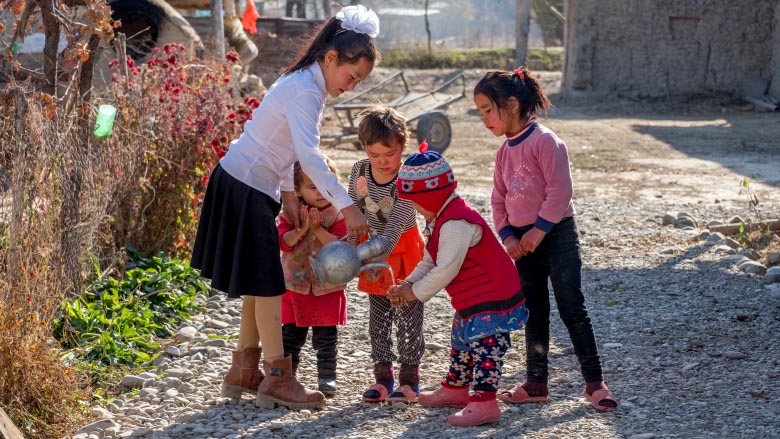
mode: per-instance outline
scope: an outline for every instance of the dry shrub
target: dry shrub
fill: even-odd
[[[259,104],[259,97],[241,96],[231,75],[237,56],[231,52],[225,62],[212,65],[192,64],[185,59],[182,45],[170,45],[156,52],[148,64],[138,68],[128,60],[127,76],[120,74],[118,62],[110,89],[93,92],[92,103],[79,101],[72,95],[61,101],[35,91],[27,84],[11,84],[0,93],[3,111],[0,115],[0,313],[0,403],[29,438],[59,437],[83,422],[79,401],[89,397],[89,389],[72,369],[57,359],[59,349],[51,335],[51,320],[65,298],[83,291],[86,267],[94,259],[105,272],[118,267],[117,276],[121,275],[127,247],[134,246],[144,256],[163,251],[171,255],[187,256],[197,223],[199,207],[211,170]],[[112,103],[118,110],[113,135],[101,141],[91,134],[97,103]]]
[[[60,362],[52,345],[50,323],[63,298],[71,289],[65,265],[81,257],[82,248],[90,245],[90,237],[102,218],[99,206],[91,202],[98,189],[91,170],[86,167],[80,196],[75,197],[81,216],[70,223],[65,223],[63,194],[75,195],[71,184],[73,173],[67,169],[84,163],[73,120],[55,120],[50,98],[26,91],[20,86],[10,86],[1,98],[5,110],[0,116],[0,137],[5,151],[0,158],[0,168],[8,179],[8,189],[0,194],[0,403],[28,438],[60,437],[81,419],[80,401],[85,391],[72,369]],[[76,248],[64,248],[69,243],[77,243]]]
[[[133,161],[134,166],[117,171],[117,177],[137,184],[121,184],[125,191],[114,195],[110,211],[114,213],[113,229],[116,242],[133,244],[141,254],[150,255],[164,250],[169,256],[188,257],[196,230],[200,203],[203,197],[210,172],[227,150],[230,141],[239,135],[245,122],[260,102],[259,96],[240,96],[236,81],[230,77],[238,56],[231,52],[224,63],[207,65],[189,63],[184,46],[170,43],[161,50],[155,48],[152,58],[144,65],[137,67],[128,59],[127,77],[117,60],[110,65],[118,71],[113,76],[110,93],[106,97],[118,110],[115,132],[110,141],[122,144],[126,157],[116,157],[117,162]]]

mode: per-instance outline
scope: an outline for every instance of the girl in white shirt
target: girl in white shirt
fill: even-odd
[[[231,146],[211,175],[204,200],[192,257],[191,265],[212,281],[213,288],[226,292],[229,298],[243,298],[239,338],[231,367],[223,381],[222,394],[236,399],[244,392],[255,394],[257,407],[273,408],[277,405],[299,410],[321,408],[326,403],[322,393],[305,389],[291,372],[291,357],[283,355],[281,316],[281,297],[286,292],[275,219],[282,209],[298,229],[300,224],[293,180],[293,164],[297,161],[319,190],[344,216],[349,237],[357,237],[368,232],[368,222],[329,168],[319,148],[319,128],[327,95],[336,96],[352,89],[369,75],[379,54],[374,41],[379,32],[379,21],[375,13],[362,5],[346,7],[322,25],[309,44],[271,87],[245,126],[243,133]],[[259,367],[261,344],[264,351],[263,373]]]

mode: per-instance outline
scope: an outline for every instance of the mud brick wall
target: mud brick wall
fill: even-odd
[[[733,1],[729,0],[569,0],[567,10],[566,60],[564,86],[567,92],[625,93],[641,97],[658,97],[704,93],[762,94],[769,91],[780,98],[780,0]]]
[[[772,80],[770,89],[770,93],[775,99],[780,99],[780,0],[775,8],[772,43],[773,50],[772,51],[772,65],[771,69],[772,75]]]

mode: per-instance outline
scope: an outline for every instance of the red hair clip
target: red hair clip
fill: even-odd
[[[424,153],[426,152],[428,148],[428,144],[426,140],[424,140],[420,143],[419,147],[419,151],[420,153]]]
[[[525,76],[522,70],[522,66],[520,67],[519,67],[514,70],[514,74],[516,74],[519,78],[522,82],[523,80],[524,82]]]

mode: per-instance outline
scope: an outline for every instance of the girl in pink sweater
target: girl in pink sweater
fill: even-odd
[[[507,137],[497,151],[494,173],[494,187],[491,199],[494,225],[508,253],[515,261],[530,315],[525,328],[526,340],[527,378],[525,383],[498,394],[498,398],[509,403],[547,402],[548,396],[548,365],[550,310],[548,279],[551,283],[560,316],[568,330],[586,384],[583,396],[599,411],[614,411],[618,403],[603,381],[602,370],[594,333],[581,288],[581,256],[572,200],[572,182],[566,145],[549,129],[536,120],[536,113],[545,113],[551,106],[538,81],[525,68],[521,67],[513,71],[494,71],[486,73],[474,88],[474,101],[485,125],[494,135]]]

